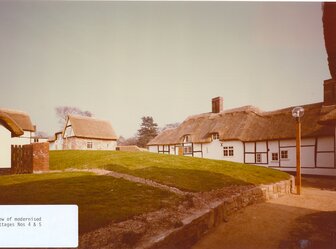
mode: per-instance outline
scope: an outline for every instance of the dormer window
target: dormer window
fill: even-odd
[[[185,135],[183,139],[183,143],[190,143],[191,142],[191,138],[190,135]]]
[[[212,140],[219,140],[219,133],[212,133],[211,136]]]

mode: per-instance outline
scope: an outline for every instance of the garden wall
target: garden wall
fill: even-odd
[[[34,144],[21,145],[23,146],[17,145],[12,145],[11,150],[11,174],[21,174],[32,173],[35,171],[45,171],[49,170],[49,143],[32,143]]]
[[[235,195],[220,202],[213,204],[211,208],[201,213],[187,219],[183,221],[184,226],[169,231],[165,234],[160,236],[152,241],[151,245],[146,248],[150,249],[168,249],[172,248],[177,249],[185,249],[190,247],[194,244],[211,229],[217,226],[222,222],[226,220],[229,215],[247,206],[265,201],[271,199],[277,198],[284,195],[289,194],[294,190],[294,177],[290,177],[292,179],[272,184],[258,186],[240,194]]]

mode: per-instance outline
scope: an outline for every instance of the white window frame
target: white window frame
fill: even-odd
[[[183,139],[183,143],[190,143],[191,142],[191,138],[190,135],[185,135]]]
[[[183,149],[183,153],[186,154],[192,154],[192,146],[184,146]]]
[[[87,149],[92,149],[93,148],[93,144],[92,141],[87,141]]]
[[[288,150],[281,150],[280,153],[280,158],[283,159],[288,159],[289,158],[288,155]]]
[[[219,133],[212,133],[211,137],[213,141],[214,140],[219,140]]]
[[[262,154],[260,153],[256,153],[256,163],[262,163]]]
[[[273,153],[271,154],[272,160],[273,161],[279,161],[279,153],[275,152],[277,153]],[[276,158],[276,159],[275,160],[275,158]]]
[[[233,157],[234,155],[234,147],[232,146],[224,146],[223,149],[223,153],[224,157]]]

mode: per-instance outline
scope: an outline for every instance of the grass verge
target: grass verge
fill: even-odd
[[[124,220],[136,215],[155,210],[172,205],[176,205],[181,198],[172,193],[155,188],[107,176],[98,176],[87,173],[49,173],[51,174],[28,175],[20,175],[0,176],[0,204],[77,204],[79,207],[79,229],[81,234],[91,231],[108,224],[113,221],[119,221]]]
[[[158,182],[184,190],[198,192],[203,191],[207,191],[233,185],[264,184],[275,182],[289,178],[289,174],[273,169],[219,160],[215,160],[196,158],[181,156],[166,155],[144,152],[97,151],[50,151],[50,169],[61,170],[68,168],[77,168],[81,169],[88,168],[100,168],[120,172],[154,180]]]

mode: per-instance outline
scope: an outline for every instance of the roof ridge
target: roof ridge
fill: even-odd
[[[93,117],[86,116],[74,114],[69,114],[68,116],[77,119],[75,118],[80,119],[86,119],[100,121],[105,121],[110,122],[109,120],[105,119],[104,119]]]
[[[315,103],[300,105],[295,105],[288,107],[283,108],[270,111],[266,111],[261,114],[266,115],[279,114],[285,112],[283,111],[291,110],[296,107],[299,106],[303,107],[303,108],[307,107],[305,108],[311,107],[318,106],[323,104],[323,102],[319,102]]]
[[[19,110],[7,108],[0,108],[0,111],[11,113],[16,114],[20,114],[29,116],[29,114],[27,112]]]

